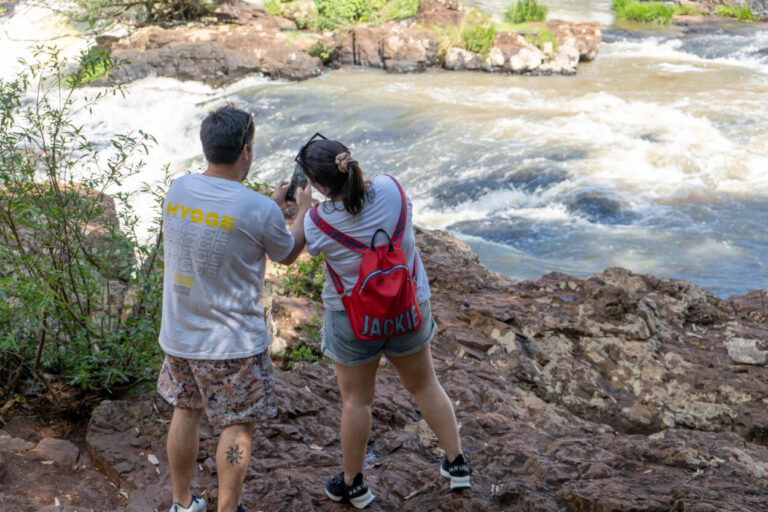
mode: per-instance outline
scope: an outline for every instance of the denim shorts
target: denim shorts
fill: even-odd
[[[322,353],[340,365],[352,367],[361,365],[378,358],[383,354],[395,357],[400,357],[413,354],[425,348],[435,335],[437,327],[431,312],[429,300],[418,303],[423,319],[421,328],[417,331],[403,335],[372,341],[359,340],[355,337],[347,315],[345,311],[325,311],[322,332]]]

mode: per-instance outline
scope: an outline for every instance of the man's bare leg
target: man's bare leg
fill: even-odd
[[[199,430],[203,409],[188,409],[175,407],[168,433],[167,442],[167,452],[173,490],[173,500],[185,506],[190,505],[191,499],[190,484],[194,475],[195,463],[197,458],[199,445]]]
[[[219,492],[218,503],[218,512],[235,512],[239,501],[243,483],[249,464],[252,446],[253,430],[253,423],[231,425],[224,428],[221,434],[217,449],[216,460],[216,465],[218,476],[218,488]]]

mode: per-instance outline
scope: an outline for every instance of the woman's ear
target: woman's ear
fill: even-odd
[[[328,195],[329,189],[326,187],[317,183],[310,181],[311,186],[321,194],[326,197],[328,197]]]

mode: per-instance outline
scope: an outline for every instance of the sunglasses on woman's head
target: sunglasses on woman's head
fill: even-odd
[[[301,161],[302,154],[309,145],[318,137],[324,140],[328,140],[327,138],[318,132],[316,132],[300,149],[296,156],[294,160],[306,173],[306,169]]]

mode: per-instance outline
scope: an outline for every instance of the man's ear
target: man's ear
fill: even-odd
[[[248,159],[248,154],[249,149],[247,144],[244,144],[244,145],[239,156],[239,158]]]

